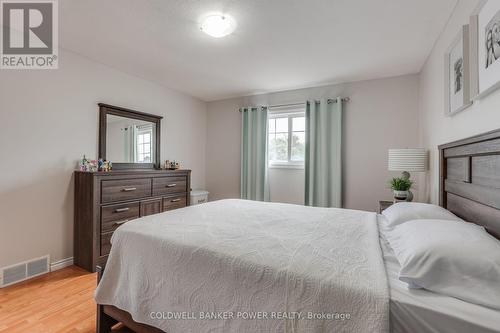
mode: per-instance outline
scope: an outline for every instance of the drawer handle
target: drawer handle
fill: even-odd
[[[130,210],[131,209],[127,207],[125,208],[121,208],[115,209],[115,211],[116,213],[125,212]]]
[[[175,184],[170,184],[166,185],[167,188],[171,188],[177,186],[177,184],[173,183]]]
[[[173,202],[179,202],[182,200],[180,199],[174,199],[169,202],[175,203]]]
[[[119,226],[124,224],[130,221],[127,219],[128,220],[118,221],[114,223],[115,226]]]
[[[138,189],[134,187],[132,188],[123,188],[122,191],[125,192],[129,192],[137,190]]]

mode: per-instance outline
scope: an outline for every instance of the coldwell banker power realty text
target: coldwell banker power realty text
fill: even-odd
[[[0,69],[58,69],[58,29],[57,0],[42,0],[26,1],[0,0],[1,36],[1,55]]]

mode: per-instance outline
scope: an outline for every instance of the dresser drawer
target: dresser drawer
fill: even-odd
[[[153,194],[154,196],[167,194],[187,192],[187,177],[161,177],[159,178],[153,178]]]
[[[116,180],[108,180],[102,181],[102,190],[101,203],[107,203],[125,200],[141,198],[151,196],[152,191],[151,184],[151,178],[146,178],[144,179],[138,179]]]
[[[187,205],[187,196],[185,195],[180,195],[178,196],[172,196],[163,198],[163,211],[168,211],[188,206]]]
[[[101,235],[100,254],[102,256],[107,255],[110,253],[111,247],[111,238],[113,234],[113,232],[108,232],[110,233],[102,233]]]
[[[140,202],[134,202],[132,203],[120,204],[116,205],[104,206],[101,209],[101,231],[102,233],[113,231],[121,225],[129,221],[140,217]]]
[[[146,216],[157,214],[162,212],[162,198],[157,198],[155,199],[150,199],[142,201],[141,200],[140,207],[140,215],[141,217]]]

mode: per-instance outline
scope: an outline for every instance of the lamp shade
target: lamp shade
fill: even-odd
[[[427,161],[428,155],[426,149],[416,148],[410,149],[390,149],[389,152],[388,162],[389,166],[389,171],[402,171],[425,172],[427,169]]]

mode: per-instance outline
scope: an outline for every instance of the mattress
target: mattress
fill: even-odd
[[[409,289],[406,284],[398,279],[400,265],[384,235],[385,229],[382,223],[384,216],[379,214],[378,219],[381,245],[390,291],[390,316],[391,332],[396,333],[418,332],[423,333],[485,333],[500,332],[500,311],[495,310],[436,293],[421,289]]]

